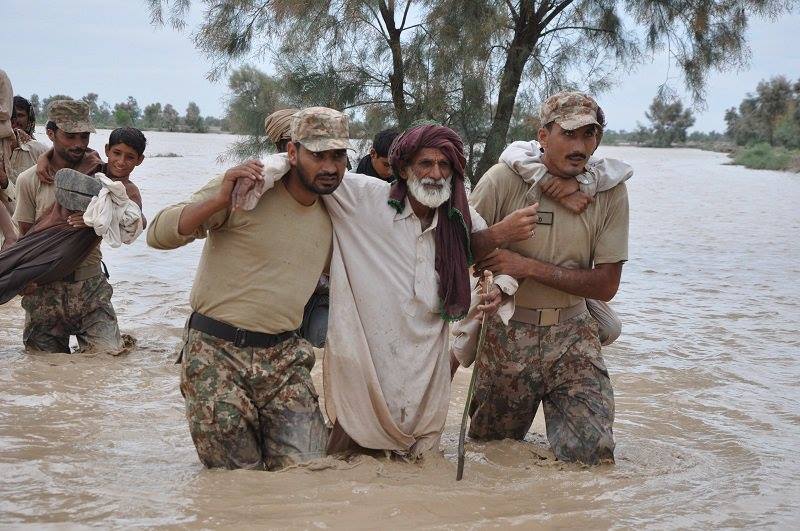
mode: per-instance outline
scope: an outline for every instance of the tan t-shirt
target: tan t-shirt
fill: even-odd
[[[540,198],[539,213],[543,222],[537,225],[535,238],[511,244],[507,247],[520,254],[562,267],[573,269],[591,269],[593,265],[626,261],[628,257],[628,203],[626,187],[624,183],[596,195],[592,204],[579,216],[545,195]],[[490,168],[477,184],[470,197],[470,202],[489,225],[496,223],[515,210],[529,205],[526,195],[531,187],[505,164],[499,163]],[[517,305],[528,308],[564,308],[578,303],[583,299],[541,284],[530,278],[525,278],[521,283],[516,296]]]
[[[32,166],[18,175],[16,184],[17,202],[13,218],[17,224],[24,222],[34,224],[55,202],[55,184],[42,184],[36,173],[36,166]],[[87,257],[76,269],[76,273],[91,267],[97,267],[100,263],[102,255],[98,245],[91,251]]]
[[[214,179],[184,202],[167,208],[157,214],[148,228],[147,243],[157,249],[173,249],[199,238],[207,238],[203,250],[190,297],[190,304],[193,310],[210,317],[247,330],[274,334],[300,328],[304,307],[314,290],[321,274],[328,264],[332,245],[332,228],[330,219],[322,201],[318,200],[311,206],[303,206],[292,197],[281,181],[264,194],[253,210],[229,212],[224,210],[213,215],[191,236],[181,236],[177,230],[183,208],[188,204],[208,199],[217,193],[222,180],[222,176]]]

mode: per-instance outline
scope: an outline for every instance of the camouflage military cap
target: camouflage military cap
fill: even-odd
[[[9,78],[5,71],[0,68],[0,138],[4,138],[12,135],[13,131],[10,120],[13,113],[13,89]]]
[[[542,105],[540,112],[541,125],[555,122],[565,130],[573,130],[591,124],[601,125],[597,115],[599,106],[593,98],[581,92],[564,92],[557,93],[549,97]]]
[[[83,133],[85,132],[94,133],[95,129],[90,118],[90,107],[86,102],[77,100],[55,100],[49,104],[47,110],[48,120],[54,122],[58,128],[68,133]]]
[[[291,141],[300,143],[309,150],[316,152],[337,149],[350,149],[348,119],[346,115],[336,110],[324,107],[310,107],[301,110],[293,115],[291,125]]]

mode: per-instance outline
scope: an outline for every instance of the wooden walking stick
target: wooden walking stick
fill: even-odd
[[[473,369],[470,381],[460,428],[458,447],[457,481],[462,480],[465,458],[465,439],[467,423],[469,418],[469,408],[472,400],[476,378],[478,371],[478,363],[482,350],[485,338],[486,321],[487,317],[486,312],[483,312],[475,357],[473,363]],[[493,277],[491,271],[485,270],[483,292],[486,296],[490,292],[493,281]]]

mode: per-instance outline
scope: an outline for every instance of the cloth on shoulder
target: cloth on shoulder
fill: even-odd
[[[549,174],[541,159],[542,153],[539,143],[535,141],[515,141],[505,148],[499,159],[532,187],[528,199],[535,203],[541,196],[540,185],[555,177]],[[591,156],[586,166],[586,171],[576,177],[581,191],[593,198],[597,193],[609,190],[621,183],[627,181],[633,174],[633,167],[621,160],[609,158],[602,158]]]
[[[83,220],[88,226],[93,227],[96,234],[101,237],[112,247],[116,248],[123,244],[130,244],[137,239],[143,229],[142,214],[138,205],[128,198],[123,182],[114,181],[102,174],[98,173],[93,176],[101,181],[103,187],[98,195],[92,198],[83,216]]]
[[[26,234],[13,245],[0,253],[0,304],[4,304],[18,294],[31,282],[41,285],[59,280],[73,272],[76,268],[100,242],[101,238],[88,228],[74,228],[65,221],[71,212],[55,203]]]
[[[277,154],[269,155],[261,160],[264,166],[262,172],[263,180],[258,182],[255,186],[248,190],[245,195],[240,208],[247,211],[254,209],[260,198],[265,192],[274,187],[275,183],[290,170],[290,165],[287,154],[283,153]]]

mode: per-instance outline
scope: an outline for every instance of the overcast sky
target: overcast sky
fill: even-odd
[[[97,92],[101,100],[113,104],[133,95],[142,107],[152,102],[171,103],[183,114],[189,101],[196,101],[203,115],[222,116],[228,89],[224,81],[213,83],[204,78],[210,64],[194,48],[188,35],[167,28],[155,28],[150,24],[148,11],[143,0],[116,2],[105,0],[82,0],[75,2],[44,0],[2,0],[4,22],[0,40],[5,55],[0,63],[11,79],[16,94],[27,96],[35,92],[42,98],[58,92],[79,98],[89,92]],[[694,130],[724,130],[724,110],[738,104],[747,92],[752,92],[760,80],[783,73],[793,79],[800,78],[800,14],[794,14],[775,22],[754,21],[748,33],[752,54],[749,66],[742,72],[715,73],[710,76],[706,110],[698,113]],[[633,129],[637,122],[646,123],[644,113],[660,84],[672,76],[671,84],[680,90],[682,85],[676,68],[668,68],[668,62],[664,56],[655,58],[653,63],[621,76],[619,84],[598,98],[605,109],[611,129]],[[266,64],[255,64],[266,71]]]

